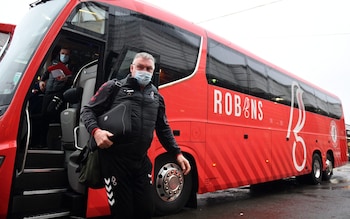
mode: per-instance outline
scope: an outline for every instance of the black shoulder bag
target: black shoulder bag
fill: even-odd
[[[79,178],[79,182],[89,187],[94,189],[103,188],[104,184],[99,159],[99,149],[96,144],[94,137],[90,136],[88,143],[84,148],[79,155],[77,160],[79,164],[79,166],[76,171],[80,173]],[[131,131],[131,105],[130,101],[126,101],[119,104],[102,115],[98,117],[98,124],[100,128],[107,130],[111,132],[115,135],[125,135]],[[113,94],[116,95],[120,89],[122,83],[117,80],[115,84],[116,84],[116,88]]]

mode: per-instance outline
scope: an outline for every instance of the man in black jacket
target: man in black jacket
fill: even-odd
[[[152,142],[154,129],[163,146],[169,153],[173,154],[179,164],[183,170],[184,174],[188,174],[191,168],[189,161],[183,156],[177,144],[166,119],[164,99],[159,93],[155,86],[151,84],[151,80],[155,66],[155,62],[153,56],[143,52],[136,54],[130,68],[131,74],[121,81],[122,85],[116,92],[116,80],[112,80],[108,81],[102,85],[87,105],[83,107],[81,117],[88,131],[94,138],[100,151],[101,168],[103,173],[109,200],[112,215],[116,218],[151,218],[154,210],[152,180],[151,181],[152,165],[147,155],[147,152]],[[115,136],[109,131],[100,129],[97,123],[97,117],[109,109],[126,100],[131,102],[131,112],[132,132],[125,135]],[[107,190],[112,185],[113,193]]]
[[[41,109],[40,131],[38,134],[40,137],[40,142],[38,147],[46,147],[53,148],[53,145],[48,145],[47,138],[49,127],[49,123],[54,122],[60,122],[60,113],[62,110],[64,105],[63,100],[63,95],[64,91],[68,89],[71,85],[73,81],[73,75],[74,67],[70,64],[70,60],[71,50],[67,47],[60,48],[58,56],[53,60],[52,65],[47,68],[47,71],[44,72],[38,84],[40,91],[44,92]]]

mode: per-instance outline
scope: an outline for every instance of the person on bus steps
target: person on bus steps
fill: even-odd
[[[39,86],[40,90],[44,91],[44,95],[42,103],[40,127],[40,141],[38,147],[52,147],[49,145],[47,145],[47,136],[50,122],[60,122],[60,113],[64,107],[63,100],[63,93],[71,86],[73,79],[73,68],[70,62],[70,58],[71,50],[67,47],[62,47],[59,52],[58,57],[54,59],[52,65],[48,67],[47,71],[44,72],[39,82]]]
[[[191,168],[189,161],[183,156],[176,142],[171,129],[166,119],[164,99],[160,94],[155,86],[151,82],[152,77],[155,66],[155,61],[153,56],[144,52],[136,54],[130,67],[130,74],[125,78],[120,81],[122,85],[116,94],[113,93],[116,79],[110,80],[103,84],[91,99],[88,104],[83,107],[81,117],[88,131],[94,138],[97,144],[100,156],[101,167],[103,175],[110,206],[111,212],[113,218],[151,218],[154,210],[152,179],[151,180],[152,169],[152,165],[148,156],[147,152],[152,142],[154,129],[163,147],[174,156],[181,167],[185,175],[188,174]],[[118,104],[123,100],[131,100],[131,114],[132,130],[130,134],[112,138],[113,134],[106,130],[100,129],[95,118],[110,108]],[[112,192],[108,190],[112,185]]]

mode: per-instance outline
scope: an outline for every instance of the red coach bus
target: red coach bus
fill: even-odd
[[[90,98],[99,86],[110,78],[123,78],[128,74],[131,61],[136,52],[145,51],[155,55],[157,62],[157,70],[153,80],[166,100],[168,118],[177,141],[194,169],[185,177],[173,158],[167,154],[155,137],[149,154],[153,162],[156,209],[156,214],[172,214],[186,207],[196,207],[196,194],[249,185],[253,185],[284,178],[293,177],[316,184],[331,178],[334,168],[347,163],[347,149],[345,125],[341,102],[337,97],[213,34],[193,24],[140,1],[122,0],[115,1],[105,0],[92,1],[72,0],[39,1],[34,3],[7,43],[6,51],[2,56],[0,64],[0,217],[17,218],[91,217],[109,215],[108,197],[105,189],[93,189],[84,187],[77,179],[77,154],[86,143],[89,136],[79,118],[80,109]],[[32,103],[33,89],[38,79],[50,64],[62,44],[71,47],[71,58],[77,66],[72,87],[64,94],[65,106],[58,121],[50,121],[46,148],[36,148],[34,135],[38,130],[40,114],[34,110],[42,97],[38,94],[36,103]]]

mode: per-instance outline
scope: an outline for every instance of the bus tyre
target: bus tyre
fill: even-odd
[[[156,159],[155,166],[154,186],[155,188],[155,215],[166,215],[175,213],[181,210],[185,206],[189,199],[191,193],[192,187],[192,176],[191,172],[185,177],[180,167],[173,156],[167,154],[160,157]]]
[[[333,174],[333,159],[331,155],[329,154],[327,154],[326,163],[326,167],[325,172],[324,170],[322,177],[323,175],[323,180],[325,181],[329,181],[331,178]]]
[[[310,174],[310,183],[315,185],[321,183],[322,179],[322,161],[320,155],[315,153],[313,156],[312,165],[312,170]]]

